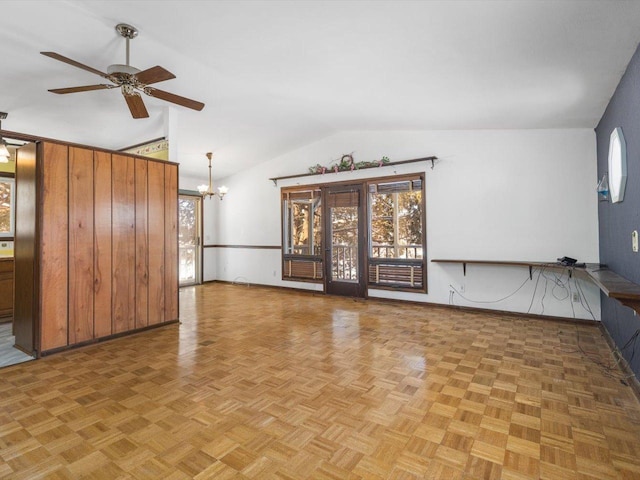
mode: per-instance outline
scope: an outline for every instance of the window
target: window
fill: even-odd
[[[322,276],[322,210],[321,193],[319,189],[312,188],[304,190],[283,191],[282,197],[283,201],[283,251],[284,255],[283,274],[284,278],[293,278],[305,280],[320,280]]]
[[[14,237],[14,229],[15,217],[14,213],[15,193],[15,182],[13,178],[0,177],[0,237]]]
[[[370,254],[371,258],[392,258],[421,259],[423,254],[422,197],[421,180],[410,180],[401,182],[372,184],[369,186],[370,200],[371,247]]]
[[[426,283],[424,274],[426,270],[424,264],[424,220],[423,183],[421,178],[409,178],[404,180],[388,181],[388,180],[369,183],[369,284],[382,287],[417,289],[423,290]]]

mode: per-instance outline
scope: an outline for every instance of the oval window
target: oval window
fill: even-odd
[[[618,127],[611,131],[608,160],[610,194],[612,203],[617,203],[623,200],[627,176],[626,149],[626,145],[623,134],[622,129]]]

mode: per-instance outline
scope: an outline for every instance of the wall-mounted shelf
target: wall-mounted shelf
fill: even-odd
[[[353,170],[339,170],[336,172],[332,170],[326,170],[324,173],[320,172],[313,172],[301,174],[276,177],[270,178],[269,180],[273,181],[276,187],[278,180],[282,180],[296,178],[321,175],[330,175],[338,173],[349,172],[359,170],[383,168],[405,164],[429,161],[432,163],[431,168],[433,169],[435,165],[435,161],[439,159],[435,156],[421,158],[384,163],[378,165],[366,166]]]
[[[562,265],[556,264],[553,262],[538,262],[516,261],[472,260],[446,259],[434,259],[430,262],[441,263],[447,263],[462,264],[463,268],[463,275],[466,275],[467,264],[497,266],[504,266],[527,267],[529,268],[530,279],[532,279],[533,273],[533,268],[538,267],[545,267],[568,268]]]
[[[445,259],[433,259],[432,262],[437,263],[445,263],[462,264],[463,268],[463,274],[466,275],[466,270],[467,264],[494,266],[528,267],[531,280],[534,268],[538,267],[564,269],[569,269],[570,276],[575,272],[582,272],[608,297],[612,298],[618,301],[622,304],[640,313],[640,285],[634,283],[628,280],[609,269],[604,265],[592,263],[583,264],[579,267],[570,267],[554,262],[544,262],[477,260]]]

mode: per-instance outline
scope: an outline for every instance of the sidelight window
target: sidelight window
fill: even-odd
[[[282,195],[283,217],[283,277],[288,278],[314,281],[322,278],[322,208],[321,193],[319,189],[310,188],[305,190],[284,191]]]

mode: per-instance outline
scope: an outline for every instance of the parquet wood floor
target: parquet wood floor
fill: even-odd
[[[596,326],[412,305],[405,306],[233,285],[209,284],[180,291],[182,325],[172,325],[0,370],[0,477],[22,479],[114,478],[167,479],[403,479],[594,479],[640,478],[640,407],[630,388],[620,382],[621,373],[613,363],[610,372],[595,363],[610,364],[610,351]]]

